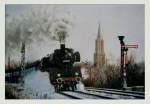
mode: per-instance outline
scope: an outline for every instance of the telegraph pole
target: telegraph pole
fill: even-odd
[[[10,56],[8,56],[8,68],[9,70],[11,66],[10,63]]]
[[[120,40],[121,50],[121,59],[120,63],[121,67],[121,71],[123,83],[123,89],[126,89],[127,87],[127,81],[126,74],[126,70],[127,60],[128,62],[127,56],[128,48],[138,48],[138,45],[125,45],[125,42],[122,40],[124,40],[124,36],[118,36],[119,40]]]
[[[23,40],[21,47],[21,66],[20,77],[19,81],[21,81],[21,86],[23,86],[24,81],[22,79],[24,75],[24,72],[23,72],[25,69],[25,42]]]
[[[21,51],[21,70],[23,71],[25,68],[25,42],[22,42]]]

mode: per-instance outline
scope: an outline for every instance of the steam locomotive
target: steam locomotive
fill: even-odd
[[[54,86],[55,90],[55,91],[70,90],[76,90],[76,85],[80,82],[82,77],[80,69],[80,67],[74,67],[74,63],[80,61],[80,53],[78,52],[74,52],[74,50],[70,48],[66,48],[65,45],[66,44],[60,44],[60,49],[55,49],[53,53],[41,59],[40,68],[41,71],[47,71],[49,74],[50,83]]]

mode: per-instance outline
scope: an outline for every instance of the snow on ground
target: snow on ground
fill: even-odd
[[[53,99],[70,99],[70,98],[64,95],[58,93],[54,93],[54,95]]]
[[[80,91],[84,91],[85,89],[84,88],[84,84],[81,82],[80,82],[75,86],[77,86],[77,90]]]
[[[29,73],[25,75],[23,79],[23,83],[16,84],[16,89],[15,91],[17,95],[16,96],[20,99],[69,99],[68,97],[55,92],[53,85],[50,84],[49,78],[49,74],[46,72],[42,72],[38,70],[34,69],[33,70],[29,72]],[[77,90],[80,91],[84,91],[84,86],[82,82],[79,82],[77,85]]]
[[[27,96],[32,99],[32,98],[39,99],[52,99],[53,97],[54,91],[54,87],[50,84],[49,77],[48,73],[46,72],[42,72],[38,70],[34,70],[25,77],[24,78],[24,82],[23,86],[24,90],[21,92],[22,96]]]

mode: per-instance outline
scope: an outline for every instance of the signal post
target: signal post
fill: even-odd
[[[124,40],[124,36],[118,36],[119,40],[120,40],[121,50],[121,59],[120,63],[121,67],[121,73],[123,82],[122,86],[124,90],[127,88],[127,84],[126,71],[126,66],[128,62],[128,58],[127,51],[128,53],[128,48],[138,48],[138,45],[125,45],[125,42],[122,40]]]

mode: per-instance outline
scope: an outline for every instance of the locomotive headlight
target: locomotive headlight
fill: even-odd
[[[71,53],[68,53],[69,56],[71,56]]]
[[[58,72],[57,77],[60,77],[62,75],[59,73]]]
[[[75,75],[78,76],[80,74],[76,72],[75,71]]]

